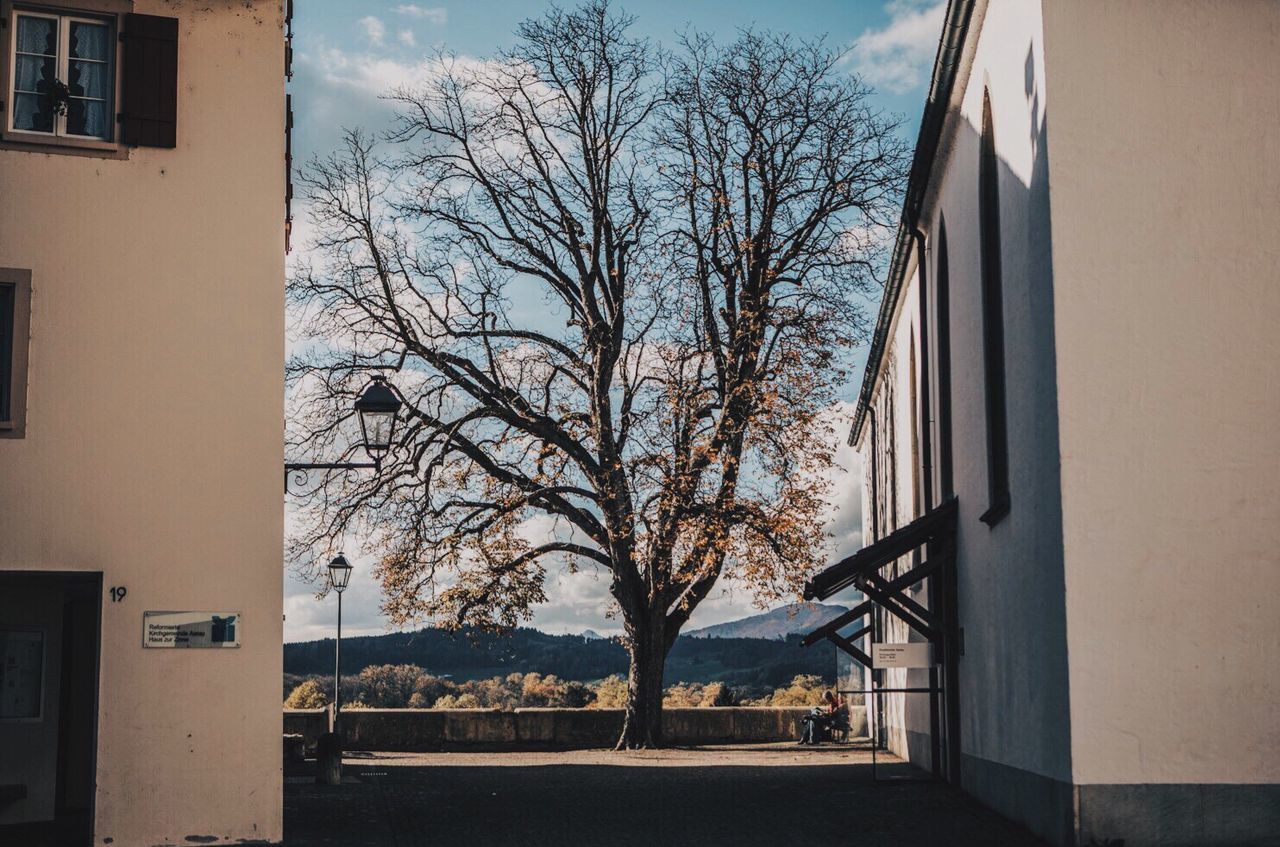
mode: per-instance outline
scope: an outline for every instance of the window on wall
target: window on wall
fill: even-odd
[[[1009,513],[1011,505],[1009,479],[1002,270],[998,181],[999,172],[995,144],[989,92],[984,92],[983,117],[979,170],[979,218],[980,226],[985,392],[987,419],[988,487],[989,491],[988,508],[980,519],[993,526]]]
[[[898,483],[896,403],[893,380],[889,379],[884,390],[884,411],[883,415],[885,455],[884,460],[885,520],[882,526],[886,534],[898,529]],[[896,374],[896,363],[893,355],[886,358],[886,374]]]
[[[9,126],[10,131],[37,135],[110,141],[114,137],[115,43],[111,19],[20,9],[13,12]]]
[[[24,437],[25,431],[27,348],[30,314],[30,272],[23,270],[0,268],[0,437]]]
[[[12,418],[12,362],[15,308],[15,286],[8,284],[0,284],[0,422],[9,422]]]
[[[18,5],[1,21],[5,54],[0,64],[0,105],[5,109],[0,131],[5,147],[77,153],[88,150],[120,157],[127,147],[177,147],[178,19],[133,13],[109,14],[102,9],[126,9],[129,4],[120,0],[72,0],[94,6],[94,11]]]
[[[919,406],[920,395],[917,374],[917,364],[915,331],[913,326],[909,334],[908,355],[908,373],[910,456],[912,499],[912,519],[920,516],[924,510],[924,501],[922,481],[922,457],[919,437],[921,418]]]
[[[954,495],[951,411],[951,364],[949,286],[949,261],[945,220],[940,217],[935,277],[936,298],[937,382],[939,491],[943,500]]]

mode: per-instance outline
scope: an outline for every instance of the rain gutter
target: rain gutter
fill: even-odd
[[[848,440],[851,445],[859,440],[872,396],[883,366],[883,357],[889,332],[901,293],[919,216],[928,187],[974,6],[976,0],[950,0],[947,10],[908,181],[902,214],[897,230],[891,265],[870,348],[852,428]]]

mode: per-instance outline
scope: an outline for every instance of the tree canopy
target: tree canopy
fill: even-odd
[[[870,107],[867,90],[824,45],[747,31],[727,45],[693,33],[668,53],[631,34],[631,19],[596,0],[574,10],[554,9],[521,25],[516,46],[483,63],[440,57],[438,74],[420,86],[389,92],[401,114],[396,132],[385,140],[352,130],[342,150],[311,164],[301,180],[315,229],[312,258],[290,281],[292,305],[306,317],[311,344],[290,364],[294,446],[336,451],[355,395],[375,370],[396,363],[407,418],[379,475],[329,475],[311,496],[291,552],[304,563],[354,529],[371,540],[388,615],[397,623],[428,617],[456,626],[515,627],[544,599],[548,561],[603,570],[623,622],[630,658],[625,746],[660,744],[663,665],[681,627],[727,573],[766,600],[793,596],[824,555],[823,517],[835,441],[830,414],[851,348],[866,327],[856,299],[876,282],[872,234],[891,223],[906,156],[894,122]]]

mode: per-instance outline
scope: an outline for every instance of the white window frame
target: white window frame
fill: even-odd
[[[29,140],[36,143],[46,143],[59,139],[114,147],[118,131],[116,116],[118,95],[118,47],[114,19],[106,16],[100,17],[23,6],[12,8],[7,22],[10,33],[8,78],[4,94],[6,105],[5,132],[14,140]],[[108,90],[111,94],[106,115],[110,132],[107,137],[73,134],[66,131],[67,114],[55,115],[52,133],[15,128],[16,102],[18,20],[20,16],[49,19],[57,22],[57,38],[55,61],[55,78],[62,81],[67,80],[70,60],[69,53],[70,27],[72,23],[85,23],[108,27],[109,55],[105,62],[109,70]]]

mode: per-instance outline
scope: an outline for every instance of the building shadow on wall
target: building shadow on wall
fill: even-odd
[[[949,181],[942,200],[948,249],[951,346],[952,449],[956,492],[960,500],[958,590],[966,647],[960,666],[961,785],[1000,813],[1026,823],[1040,835],[1064,844],[1074,837],[1071,785],[1071,745],[1062,516],[1053,261],[1046,104],[1041,96],[1034,44],[1027,44],[1020,87],[992,87],[998,189],[1005,397],[1010,512],[989,528],[977,519],[989,507],[988,420],[986,401],[979,171],[981,129],[966,120],[960,122],[947,165],[976,178]],[[996,98],[1025,96],[1026,125],[1006,126],[1015,105]],[[1005,148],[1018,148],[1029,140],[1030,162],[1017,155],[1015,168]]]

